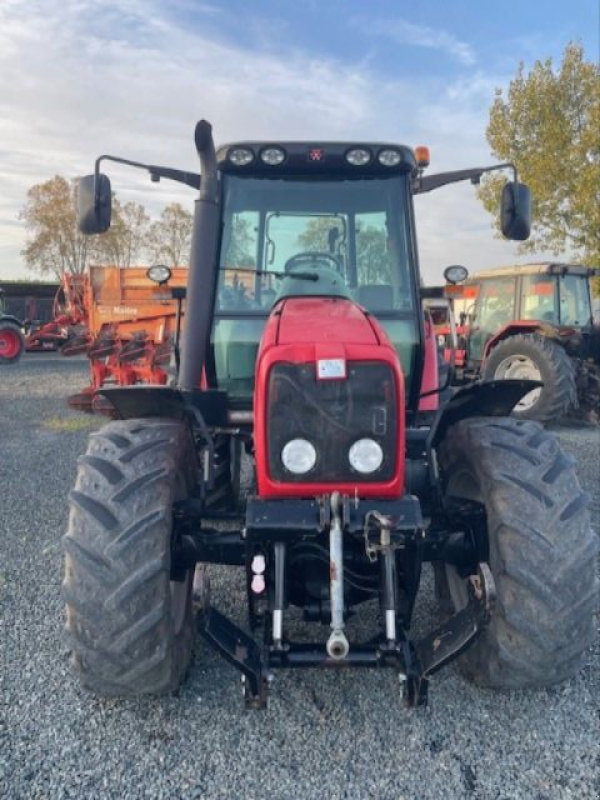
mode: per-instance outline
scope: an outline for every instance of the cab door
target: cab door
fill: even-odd
[[[502,328],[515,319],[515,301],[516,277],[500,277],[498,278],[486,278],[481,281],[472,321],[469,342],[469,361],[482,362],[485,345],[489,339]]]

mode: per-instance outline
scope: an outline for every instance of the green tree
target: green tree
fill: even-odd
[[[390,268],[386,233],[382,228],[360,222],[356,227],[356,252],[358,279],[360,285],[384,283],[389,283]],[[316,217],[309,221],[304,231],[299,235],[298,240],[299,245],[303,250],[329,252],[329,236],[332,228],[337,227],[341,234],[341,224],[339,219],[328,217]]]
[[[172,266],[187,265],[189,261],[193,220],[193,215],[185,209],[178,203],[172,203],[164,208],[159,219],[151,224],[149,234],[149,250],[154,263],[165,263]]]
[[[530,185],[534,197],[532,237],[520,246],[523,253],[546,250],[558,255],[567,248],[574,258],[594,266],[600,265],[600,67],[585,59],[583,48],[578,44],[571,43],[566,47],[561,67],[555,70],[551,59],[536,62],[527,75],[522,62],[507,91],[497,88],[486,133],[494,156],[500,160],[514,162],[523,181]],[[480,197],[486,209],[497,216],[499,189],[504,179],[496,175],[487,177],[480,189]]]

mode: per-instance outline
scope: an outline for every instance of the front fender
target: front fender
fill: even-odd
[[[497,380],[499,381],[476,382],[462,388],[457,391],[450,400],[441,407],[435,417],[429,435],[429,447],[434,448],[443,440],[448,429],[462,419],[473,417],[492,416],[502,417],[509,416],[515,405],[530,391],[543,386],[542,382],[527,380]]]

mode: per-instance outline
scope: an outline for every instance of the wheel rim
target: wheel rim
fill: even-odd
[[[16,332],[6,329],[4,329],[0,331],[0,357],[8,359],[13,359],[18,355],[20,348],[20,337]]]
[[[494,379],[502,380],[506,379],[525,380],[532,380],[541,381],[542,377],[539,368],[532,359],[524,355],[518,354],[514,354],[503,359],[495,370]],[[526,394],[517,404],[513,410],[517,412],[522,412],[527,411],[533,408],[539,400],[541,392],[541,386]]]

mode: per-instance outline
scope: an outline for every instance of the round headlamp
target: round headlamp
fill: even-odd
[[[371,152],[364,148],[355,148],[350,150],[346,154],[346,160],[351,164],[355,166],[366,166],[371,160]]]
[[[374,439],[365,438],[357,441],[351,446],[349,453],[349,463],[354,470],[363,474],[370,474],[377,471],[381,466],[383,462],[383,451],[380,445]]]
[[[147,277],[154,282],[158,284],[164,284],[169,280],[172,274],[171,269],[165,265],[156,265],[149,268],[146,273]]]
[[[384,149],[379,152],[378,156],[378,160],[381,165],[388,167],[393,167],[398,165],[402,161],[402,157],[400,152],[396,150],[392,149]]]
[[[264,163],[270,166],[277,166],[282,164],[286,156],[285,152],[282,148],[276,147],[267,147],[261,151],[260,158]]]
[[[308,441],[304,439],[298,438],[288,441],[282,450],[281,459],[283,464],[286,469],[293,474],[300,475],[307,473],[315,466],[317,456],[315,447]]]
[[[254,154],[251,149],[243,147],[236,147],[228,151],[228,159],[234,166],[241,167],[248,165],[254,160]]]

